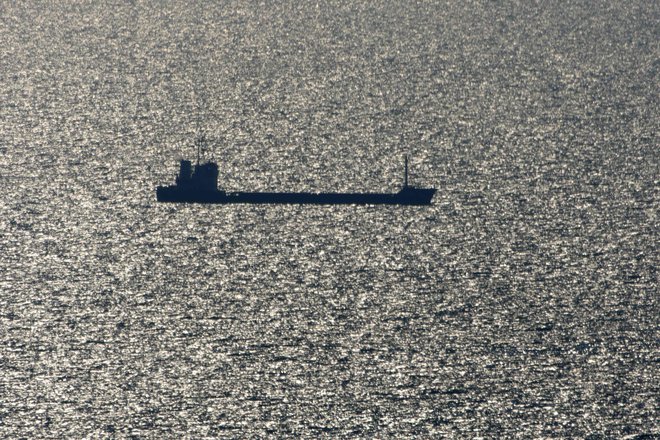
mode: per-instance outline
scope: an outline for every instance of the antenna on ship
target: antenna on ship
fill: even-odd
[[[408,154],[404,155],[405,166],[404,181],[404,187],[408,187]]]
[[[197,146],[197,165],[199,165],[201,160],[202,149],[204,148],[207,140],[206,137],[205,133],[203,131],[199,132],[199,129],[197,133],[202,133],[197,135],[195,142]]]
[[[202,143],[204,135],[201,129],[200,113],[198,108],[195,122],[196,126],[195,141],[197,148],[197,165],[200,165]]]
[[[408,153],[404,154],[404,188],[408,187]],[[404,137],[402,132],[400,135],[399,143],[400,147],[403,146],[404,142]]]

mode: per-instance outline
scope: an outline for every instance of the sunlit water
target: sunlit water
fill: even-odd
[[[182,2],[59,2],[51,7],[35,2],[2,3],[0,11],[0,436],[4,438],[230,438],[295,437],[617,438],[659,434],[658,411],[658,72],[658,3],[645,1],[511,2],[240,2]],[[213,138],[223,187],[235,191],[397,191],[402,182],[403,153],[411,153],[412,183],[439,188],[431,207],[359,206],[214,206],[157,204],[154,187],[173,182],[179,157],[194,158],[192,142],[201,129]]]

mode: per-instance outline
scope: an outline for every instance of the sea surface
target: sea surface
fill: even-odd
[[[639,439],[660,437],[660,300],[658,282],[660,163],[659,130],[660,2],[647,0],[451,1],[36,1],[0,2],[0,437],[9,439],[114,438],[540,438]],[[431,206],[305,206],[157,204],[155,186],[173,183],[179,158],[195,159],[194,139],[203,132],[212,141],[201,156],[219,161],[221,187],[229,191],[398,191],[403,181],[403,154],[410,154],[412,184],[439,189]]]

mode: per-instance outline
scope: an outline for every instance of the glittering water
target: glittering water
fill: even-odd
[[[658,435],[658,175],[658,3],[645,1],[453,2],[233,2],[61,2],[48,6],[36,1],[0,4],[0,436],[7,438],[217,438],[301,437],[614,438]],[[215,140],[223,187],[229,190],[396,191],[402,181],[402,154],[412,153],[413,182],[439,188],[432,207],[205,206],[156,204],[155,186],[173,181],[179,156],[193,157],[192,140],[200,128]]]

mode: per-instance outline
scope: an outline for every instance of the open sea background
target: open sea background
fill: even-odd
[[[444,438],[649,438],[660,435],[658,254],[660,5],[657,1],[287,1],[119,1],[1,2],[0,7],[0,438]],[[363,206],[214,206],[157,204],[154,187],[173,182],[179,157],[195,158],[192,142],[200,129],[213,139],[223,187],[228,190],[397,191],[402,182],[403,153],[411,153],[413,183],[439,189],[431,207]]]

